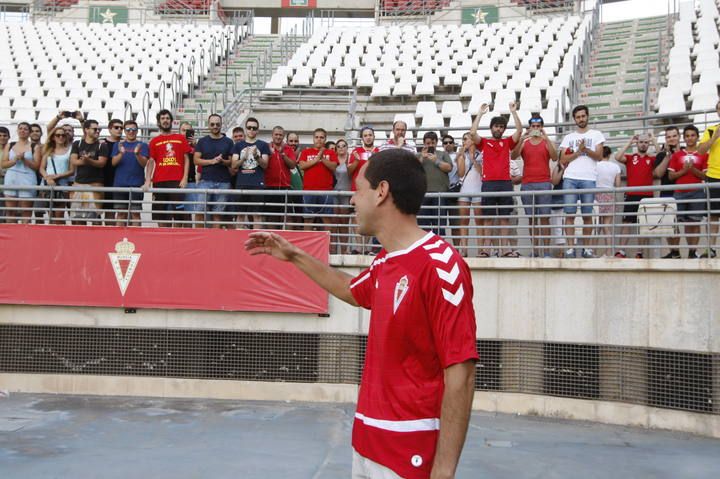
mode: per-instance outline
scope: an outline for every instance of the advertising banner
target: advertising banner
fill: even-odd
[[[250,256],[243,249],[250,230],[94,227],[27,225],[0,225],[0,304],[64,305],[140,308],[313,313],[328,313],[328,295],[291,264],[279,261],[266,255]],[[328,264],[330,238],[327,232],[282,231],[282,235],[323,262]]]

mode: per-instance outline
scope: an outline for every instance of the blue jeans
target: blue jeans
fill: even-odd
[[[594,199],[594,193],[584,193],[580,194],[570,193],[566,193],[564,196],[564,210],[565,214],[576,214],[577,210],[577,204],[578,198],[581,202],[581,213],[584,215],[592,215]],[[563,179],[563,190],[584,189],[591,189],[596,187],[596,181],[582,180],[568,178]]]
[[[229,200],[229,194],[225,193],[207,193],[207,201],[208,211],[219,213],[226,210],[226,204]],[[197,189],[204,189],[227,190],[231,189],[231,182],[221,182],[202,180],[198,183]],[[198,192],[197,196],[199,201],[205,201],[204,194]],[[199,206],[201,211],[204,205],[200,204]]]

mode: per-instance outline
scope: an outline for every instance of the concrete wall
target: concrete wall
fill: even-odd
[[[474,297],[479,339],[491,339],[598,344],[720,353],[720,262],[711,260],[634,260],[630,259],[556,260],[520,258],[516,259],[469,259],[473,271]],[[0,306],[0,324],[22,324],[64,326],[235,330],[364,334],[368,331],[369,313],[331,298],[328,317],[305,314],[290,314],[139,310],[134,314],[127,314],[120,308],[42,307],[19,305]],[[127,377],[51,374],[0,374],[0,388],[14,392],[81,394],[134,395],[162,397],[201,397],[271,400],[281,397],[287,400],[345,402],[354,400],[358,387],[351,384],[305,384],[166,378]],[[488,411],[558,417],[681,431],[720,437],[720,416],[665,409],[635,404],[544,396],[538,387],[538,395],[503,392],[476,392],[474,408]],[[332,262],[351,274],[358,272],[369,263],[369,258],[361,256],[334,256]],[[613,386],[602,382],[601,387]]]

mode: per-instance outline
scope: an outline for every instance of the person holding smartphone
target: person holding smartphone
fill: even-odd
[[[447,153],[443,149],[437,150],[438,135],[433,131],[425,133],[423,140],[423,147],[417,156],[422,165],[427,177],[427,193],[447,192],[449,188],[449,174],[453,166],[452,161]],[[426,230],[430,230],[439,235],[445,224],[446,213],[444,209],[445,204],[442,197],[426,197],[423,202],[419,218],[420,225]]]

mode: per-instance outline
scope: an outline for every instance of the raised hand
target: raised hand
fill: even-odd
[[[489,106],[487,103],[483,103],[480,107],[479,114],[483,115],[489,111]]]
[[[509,109],[511,113],[513,113],[517,112],[517,106],[516,102],[513,101],[509,103]]]
[[[298,251],[296,247],[282,236],[278,234],[270,232],[254,232],[249,234],[249,238],[244,245],[246,251],[251,255],[255,255],[266,254],[283,261],[289,261]]]

